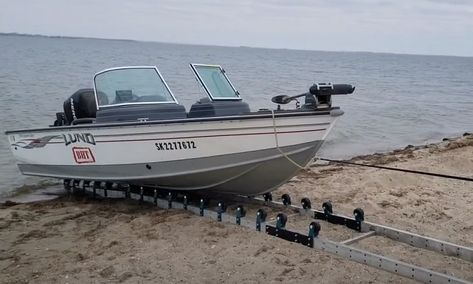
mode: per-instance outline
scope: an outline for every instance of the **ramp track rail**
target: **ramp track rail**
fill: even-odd
[[[335,254],[356,262],[412,279],[426,283],[472,283],[462,279],[364,250],[351,246],[358,241],[374,236],[382,236],[418,248],[426,249],[437,253],[458,258],[473,263],[473,248],[463,246],[397,229],[365,221],[363,209],[355,208],[353,217],[334,214],[331,202],[325,202],[322,206],[322,210],[312,209],[310,202],[307,198],[301,199],[301,206],[292,204],[290,196],[285,193],[282,197],[282,202],[272,200],[272,194],[267,194],[262,198],[252,198],[240,196],[230,196],[231,201],[239,204],[234,213],[227,212],[227,207],[223,201],[218,202],[214,209],[208,205],[209,200],[186,193],[178,195],[172,192],[160,190],[156,188],[124,185],[101,182],[93,182],[73,180],[64,180],[64,187],[68,193],[81,191],[94,197],[113,198],[127,198],[150,203],[158,207],[166,209],[174,208],[186,210],[200,216],[206,217],[221,222],[231,223],[252,229],[292,242],[299,243],[304,246]],[[268,220],[264,207],[285,210],[290,209],[301,215],[310,216],[315,220],[323,220],[331,223],[345,226],[362,234],[340,242],[319,238],[320,224],[315,221],[310,223],[306,232],[302,233],[286,229],[287,215],[280,212],[274,220]],[[245,208],[240,204],[252,204],[264,206],[257,210],[256,216],[247,216]]]

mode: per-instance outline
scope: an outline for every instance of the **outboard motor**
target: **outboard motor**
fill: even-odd
[[[96,117],[97,108],[96,103],[94,91],[93,89],[80,89],[68,98],[64,103],[64,113],[65,119],[67,124],[71,124],[74,122],[72,121],[88,118],[89,122]]]

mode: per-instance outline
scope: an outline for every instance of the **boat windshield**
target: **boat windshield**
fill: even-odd
[[[104,70],[96,74],[94,78],[95,91],[98,107],[114,106],[118,105],[135,104],[170,103],[178,103],[157,68],[153,66],[146,66],[144,67],[123,67]]]
[[[218,65],[191,64],[190,65],[198,80],[201,84],[207,93],[209,97],[213,100],[241,100],[238,91],[237,92],[226,75],[224,70]]]

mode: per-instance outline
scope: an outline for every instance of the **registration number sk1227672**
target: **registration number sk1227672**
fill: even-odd
[[[195,142],[191,140],[187,141],[182,141],[162,142],[156,142],[155,145],[156,149],[159,151],[180,150],[195,149],[197,148],[197,147]]]

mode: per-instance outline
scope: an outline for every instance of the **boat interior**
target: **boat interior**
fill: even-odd
[[[156,66],[131,66],[106,69],[94,75],[94,88],[79,89],[64,102],[64,112],[56,113],[56,120],[53,126],[73,125],[91,123],[115,123],[180,119],[230,116],[252,114],[248,103],[244,102],[220,65],[196,64],[189,64],[196,78],[208,96],[200,99],[187,111],[177,100]],[[280,105],[285,104],[298,97],[305,97],[305,102],[301,107],[297,102],[297,110],[302,111],[331,108],[331,96],[334,88],[331,84],[316,84],[306,93],[294,97],[282,96],[275,96],[272,101],[278,104],[278,110],[281,111]],[[326,92],[320,90],[328,88],[332,91]],[[354,86],[346,89],[353,92]],[[258,110],[265,112],[269,110]]]

